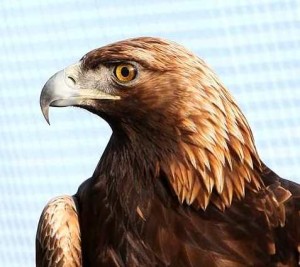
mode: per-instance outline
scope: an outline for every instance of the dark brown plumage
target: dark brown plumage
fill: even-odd
[[[300,236],[300,186],[295,183],[282,179],[263,164],[257,152],[249,125],[232,97],[216,76],[203,61],[182,47],[172,42],[154,38],[138,38],[118,42],[89,52],[79,62],[58,73],[47,82],[41,94],[41,106],[47,121],[49,106],[76,106],[84,108],[100,116],[108,122],[114,132],[92,177],[83,183],[74,196],[56,199],[48,204],[41,216],[37,234],[37,266],[169,266],[174,267],[225,266],[299,266]],[[73,242],[58,242],[63,235]],[[75,226],[79,222],[80,230]]]

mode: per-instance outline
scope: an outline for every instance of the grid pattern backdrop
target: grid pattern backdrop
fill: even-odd
[[[279,175],[300,182],[300,0],[210,1],[132,1],[61,0],[42,1],[34,0],[20,1],[2,0],[0,6],[0,180],[0,266],[34,266],[34,247],[36,226],[42,209],[50,198],[62,194],[73,194],[82,181],[91,176],[111,133],[109,127],[100,119],[82,110],[69,108],[50,110],[51,128],[47,125],[42,116],[39,105],[39,96],[42,86],[53,73],[76,61],[89,50],[125,38],[140,36],[156,36],[171,39],[184,45],[208,62],[219,75],[235,97],[247,117],[252,128],[261,157]]]

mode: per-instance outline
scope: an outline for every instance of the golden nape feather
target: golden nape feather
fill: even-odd
[[[170,168],[168,177],[176,194],[181,202],[185,201],[189,205],[193,203],[205,210],[210,201],[219,208],[223,210],[230,205],[234,196],[240,199],[244,197],[246,187],[254,191],[258,191],[262,186],[262,182],[259,174],[261,167],[261,163],[255,147],[253,137],[249,125],[232,98],[221,84],[218,85],[218,94],[210,92],[212,88],[205,84],[201,84],[199,87],[195,88],[195,95],[197,95],[197,90],[202,89],[203,96],[197,101],[191,100],[188,104],[188,111],[182,121],[177,127],[183,139],[178,143],[182,154],[171,162],[165,164],[166,168]],[[214,190],[217,194],[212,194]]]
[[[73,197],[58,198],[48,204],[42,214],[37,233],[37,266],[81,266],[85,267],[104,266],[146,266],[192,267],[211,266],[233,267],[242,266],[299,266],[300,234],[300,185],[283,179],[268,168],[261,160],[256,149],[252,132],[243,114],[230,94],[215,74],[203,61],[183,47],[173,42],[156,38],[144,37],[117,42],[94,50],[88,53],[77,63],[68,67],[52,76],[42,90],[40,101],[44,117],[49,121],[49,106],[61,107],[74,106],[83,108],[105,119],[114,132],[91,178],[84,182]]]

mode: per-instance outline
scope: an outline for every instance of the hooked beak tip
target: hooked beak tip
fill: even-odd
[[[49,105],[43,105],[41,102],[41,109],[44,117],[48,124],[50,125],[49,116]]]

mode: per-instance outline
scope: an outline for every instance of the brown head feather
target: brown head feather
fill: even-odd
[[[168,179],[170,185],[180,201],[205,209],[210,202],[222,208],[230,206],[233,198],[243,198],[245,194],[245,189],[255,191],[263,186],[258,174],[260,170],[260,160],[255,147],[252,133],[246,120],[233,98],[210,68],[203,61],[181,46],[172,42],[159,39],[147,38],[137,38],[123,41],[94,50],[85,55],[82,60],[84,70],[96,69],[101,64],[126,61],[135,62],[141,66],[138,80],[132,88],[128,88],[121,93],[121,97],[124,101],[122,107],[122,101],[118,102],[120,110],[111,116],[118,117],[110,122],[114,131],[123,131],[135,145],[136,149],[145,149],[143,154],[146,158],[151,153],[155,154],[153,164],[160,167],[156,174],[163,172]]]

